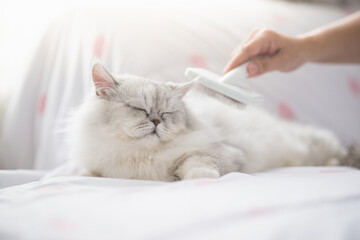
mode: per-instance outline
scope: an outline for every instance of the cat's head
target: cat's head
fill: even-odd
[[[119,130],[119,134],[123,134],[131,141],[135,141],[140,144],[153,147],[158,144],[170,141],[175,138],[178,134],[187,129],[188,119],[188,115],[182,99],[192,86],[191,83],[180,84],[159,82],[130,75],[124,75],[119,77],[115,77],[103,66],[99,63],[94,63],[92,71],[92,76],[95,87],[97,101],[102,101],[102,105],[106,108],[104,124],[111,125],[115,131]]]

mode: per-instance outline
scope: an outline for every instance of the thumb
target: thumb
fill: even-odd
[[[247,66],[247,71],[250,77],[255,77],[270,71],[279,70],[280,67],[282,63],[282,58],[281,54],[277,54],[277,55],[270,57],[265,57],[260,59],[254,60],[249,62]]]

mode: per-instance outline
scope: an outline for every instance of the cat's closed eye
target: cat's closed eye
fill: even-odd
[[[145,112],[147,116],[149,115],[147,111],[146,110],[142,108],[136,107],[129,105],[128,104],[129,107],[135,110]]]
[[[167,115],[171,115],[175,113],[176,112],[164,112],[161,114],[161,118],[162,118]]]

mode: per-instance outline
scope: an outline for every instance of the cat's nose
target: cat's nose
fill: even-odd
[[[156,127],[160,122],[160,120],[156,119],[152,119],[151,122],[153,122]]]

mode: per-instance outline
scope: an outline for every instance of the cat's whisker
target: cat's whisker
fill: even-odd
[[[150,130],[151,129],[152,131],[153,127],[147,127],[143,126],[145,127],[137,127],[136,130]]]
[[[176,135],[168,131],[167,129],[162,128],[158,130],[159,132],[159,134],[165,138],[170,139],[172,139],[176,137]]]

